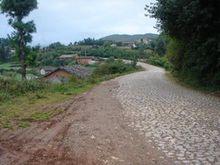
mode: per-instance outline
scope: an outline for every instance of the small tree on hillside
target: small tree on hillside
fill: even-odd
[[[37,0],[0,0],[0,6],[1,12],[6,14],[7,17],[9,17],[9,23],[13,28],[15,30],[10,37],[15,45],[19,58],[21,65],[21,69],[22,79],[26,79],[26,66],[27,68],[26,61],[26,54],[27,44],[31,42],[32,38],[31,33],[37,32],[36,31],[35,25],[33,21],[25,22],[24,23],[23,19],[28,16],[31,11],[37,8]]]

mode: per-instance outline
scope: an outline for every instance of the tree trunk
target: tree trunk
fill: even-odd
[[[25,57],[24,53],[21,52],[21,61],[20,59],[21,65],[21,70],[22,80],[26,80],[26,65],[24,55]]]
[[[19,50],[20,48],[19,53],[21,66],[21,70],[22,80],[26,80],[26,69],[25,56],[24,43],[23,34],[21,31],[20,35],[20,39]]]

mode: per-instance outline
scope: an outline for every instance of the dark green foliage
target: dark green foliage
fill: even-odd
[[[37,60],[35,61],[37,61],[36,64],[38,66],[59,66],[60,64],[59,60],[56,58],[58,57],[62,54],[60,54],[54,51],[49,51],[47,52],[38,52]]]
[[[35,67],[37,64],[37,60],[36,62],[37,58],[37,54],[38,55],[36,50],[33,49],[35,48],[31,48],[29,47],[26,51],[27,55],[28,54],[26,62],[28,65],[29,66]]]
[[[34,10],[37,6],[37,1],[35,0],[2,0],[1,2],[0,0],[1,4],[1,9],[3,13],[7,13],[9,16],[22,18],[28,16],[30,12],[30,11]]]
[[[219,80],[220,69],[220,18],[218,14],[220,9],[220,4],[218,0],[203,1],[195,0],[157,0],[156,4],[152,6],[147,8],[148,11],[152,17],[157,18],[159,22],[158,27],[166,33],[171,36],[173,40],[168,50],[173,53],[169,53],[169,58],[174,67],[176,71],[183,75],[187,77],[193,77],[200,83],[207,85],[220,85],[220,78]]]
[[[2,62],[8,61],[11,57],[11,53],[10,52],[11,48],[10,41],[8,39],[0,38],[0,61],[4,61]]]
[[[120,42],[125,43],[123,42],[128,42],[133,43],[141,40],[142,39],[153,40],[157,38],[158,36],[157,34],[147,33],[148,34],[132,35],[120,35],[118,34],[107,36],[103,38],[102,39],[102,40],[107,41]]]
[[[59,42],[54,42],[56,43],[52,43],[46,48],[49,49],[62,49],[66,46],[64,45]]]
[[[66,64],[68,64],[69,63],[60,62],[62,61],[58,60],[58,57],[65,54],[79,54],[77,53],[81,51],[81,48],[77,47],[78,48],[71,46],[73,45],[66,46],[58,42],[50,44],[48,47],[41,48],[43,49],[38,49],[34,48],[33,50],[37,55],[35,62],[36,62],[35,65],[38,66],[58,66]]]
[[[165,68],[166,70],[170,70],[172,68],[171,65],[166,56],[164,56],[162,57],[156,54],[152,54],[148,59],[147,62],[153,65],[159,66]]]
[[[154,51],[156,53],[161,56],[164,56],[166,54],[167,50],[167,46],[170,40],[169,37],[162,33],[161,33],[157,39],[152,41],[151,42],[149,45],[150,49]]]
[[[104,45],[105,42],[102,40],[97,40],[90,38],[86,38],[88,39],[84,39],[84,40],[77,43],[80,45],[85,45],[96,46],[100,46]]]
[[[133,60],[133,57],[138,55],[138,51],[136,50],[132,50],[126,49],[128,50],[118,48],[116,47],[106,46],[102,46],[97,48],[92,48],[88,50],[87,51],[87,55],[91,56],[100,57],[108,58],[111,57],[125,59]]]
[[[128,72],[134,70],[134,67],[130,64],[126,64],[121,60],[115,60],[112,58],[110,58],[107,62],[100,65],[95,69],[94,74],[97,75],[106,75],[119,74]]]

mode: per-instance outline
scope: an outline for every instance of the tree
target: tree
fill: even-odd
[[[59,42],[54,42],[56,43],[51,43],[48,47],[48,49],[61,49],[65,47],[65,45],[64,45]]]
[[[1,12],[6,14],[6,16],[10,18],[8,22],[12,27],[15,30],[10,37],[13,41],[15,47],[21,64],[21,69],[22,79],[26,79],[26,66],[27,68],[26,59],[26,55],[25,51],[28,43],[32,42],[32,38],[31,34],[35,32],[36,32],[36,30],[35,25],[33,21],[25,22],[24,23],[24,18],[28,16],[32,10],[33,10],[37,8],[37,0],[1,0],[0,2],[0,6]]]
[[[93,38],[87,38],[82,41],[79,41],[78,44],[81,45],[97,46],[101,46],[104,45],[105,42],[103,40],[99,39],[100,40],[96,40]]]
[[[219,14],[220,5],[219,0],[211,0],[207,1],[203,0],[157,0],[157,2],[151,6],[146,8],[151,17],[157,18],[159,23],[157,27],[162,31],[169,35],[173,40],[169,46],[169,50],[173,49],[171,57],[170,61],[171,61],[176,71],[188,77],[193,77],[204,84],[208,85],[213,84],[220,84],[220,47],[219,43],[220,39],[220,19]]]
[[[166,34],[161,33],[157,39],[151,42],[155,43],[153,44],[154,46],[153,50],[160,56],[165,56],[165,55],[167,51],[167,45],[169,44],[169,40],[168,36],[164,35]]]
[[[10,43],[8,39],[0,38],[0,61],[6,61],[10,59],[10,54],[11,56],[10,49]]]

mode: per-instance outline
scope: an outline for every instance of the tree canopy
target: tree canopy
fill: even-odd
[[[27,16],[28,16],[31,11],[37,8],[37,0],[2,0],[0,1],[1,3],[1,10],[2,12],[7,14],[8,16],[18,19],[22,19]]]

